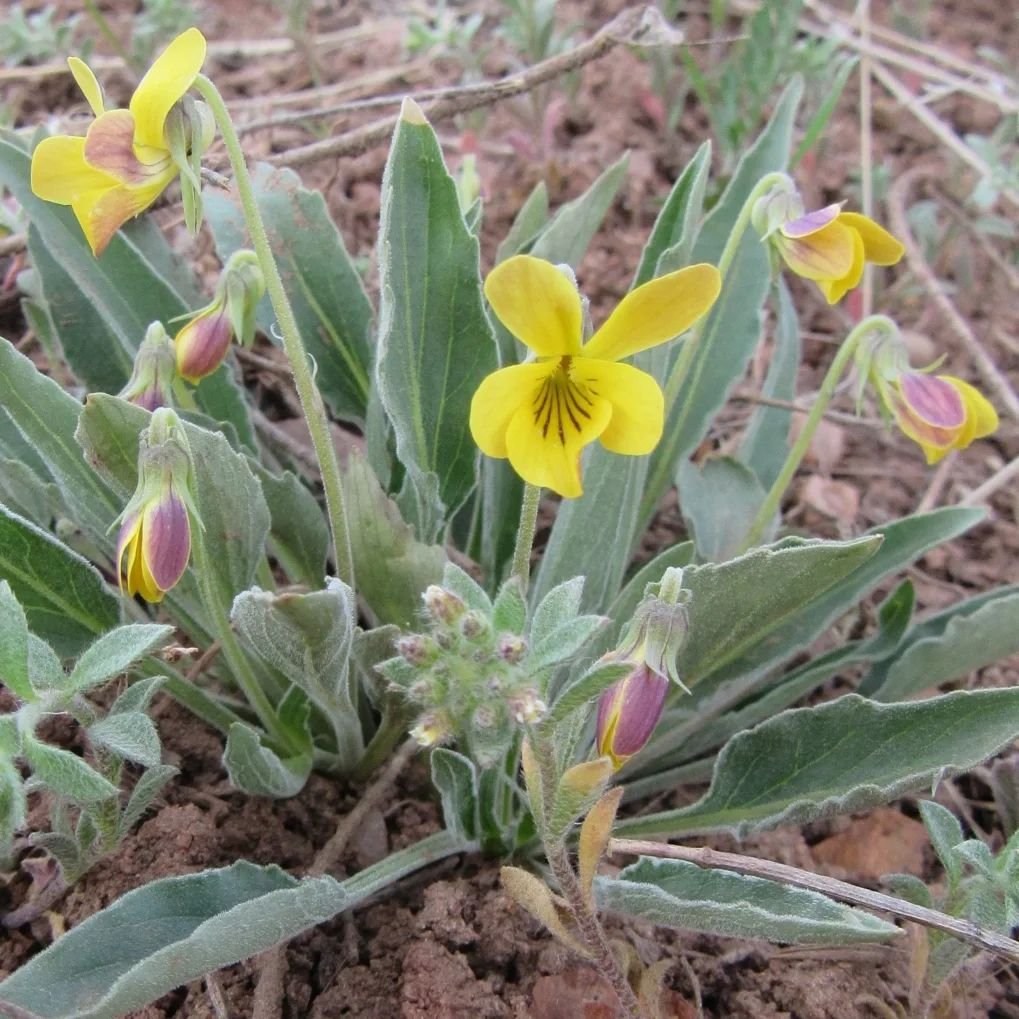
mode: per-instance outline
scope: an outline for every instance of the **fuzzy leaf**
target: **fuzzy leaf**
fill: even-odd
[[[944,776],[975,767],[1019,735],[1019,689],[962,691],[918,702],[881,705],[852,694],[818,706],[788,711],[730,740],[718,757],[711,786],[703,798],[689,807],[619,822],[618,831],[637,836],[661,835],[676,836],[693,831],[731,831],[738,836],[781,825],[799,825],[838,813],[860,811],[889,801]]]
[[[515,578],[511,578],[501,586],[493,608],[492,625],[496,633],[510,633],[518,635],[523,634],[525,628],[527,609],[526,602],[521,594],[519,581]]]
[[[104,635],[86,649],[77,662],[67,681],[67,688],[76,692],[83,692],[126,671],[136,662],[154,649],[164,644],[173,632],[173,626],[156,624],[128,624],[117,628]]]
[[[596,878],[596,896],[602,908],[645,918],[657,924],[729,937],[750,938],[794,944],[821,945],[841,945],[888,940],[903,933],[894,925],[818,893],[791,887],[777,882],[721,870],[703,868],[686,861],[644,858],[622,870],[618,878]]]
[[[117,756],[152,769],[160,764],[161,746],[158,734],[152,721],[143,711],[127,711],[109,715],[86,730],[92,742],[107,749]]]
[[[274,751],[262,743],[259,733],[253,728],[243,723],[234,723],[229,730],[223,760],[231,784],[246,794],[276,798],[288,798],[297,794],[304,786],[311,771],[312,761],[310,755],[303,754],[285,759],[280,758]]]
[[[86,805],[100,802],[117,796],[118,791],[116,787],[76,755],[68,751],[46,744],[26,735],[23,742],[23,753],[31,766],[35,777],[43,781],[51,790],[75,803]]]
[[[440,795],[444,822],[447,828],[459,836],[470,839],[478,837],[480,826],[478,810],[479,804],[479,790],[477,770],[473,762],[463,755],[449,749],[438,747],[431,752],[430,759],[432,781]]]
[[[29,663],[29,631],[24,611],[15,597],[8,581],[0,581],[0,681],[22,700],[31,701],[36,698],[30,678]]]
[[[329,545],[329,533],[323,512],[317,501],[305,485],[293,473],[285,472],[280,476],[274,475],[253,461],[248,461],[260,482],[270,515],[270,541],[272,549],[292,583],[304,583],[315,589],[321,584],[326,571],[326,561]]]
[[[118,823],[118,830],[121,838],[125,837],[142,817],[169,782],[179,773],[177,768],[167,765],[158,765],[148,769],[139,777],[132,790],[127,804],[122,813]]]

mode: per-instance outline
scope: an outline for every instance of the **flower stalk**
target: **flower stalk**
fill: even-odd
[[[520,517],[515,542],[512,564],[512,575],[519,578],[522,593],[526,594],[529,583],[530,571],[530,557],[536,530],[537,516],[540,500],[541,488],[526,482],[522,494]]]
[[[353,559],[342,482],[337,455],[330,434],[328,416],[315,383],[293,310],[287,297],[256,200],[250,175],[237,133],[221,95],[211,80],[199,73],[193,85],[209,105],[222,136],[232,168],[244,216],[263,275],[273,309],[278,321],[284,350],[289,360],[298,395],[307,423],[322,479],[328,518],[332,535],[337,577],[355,589]]]

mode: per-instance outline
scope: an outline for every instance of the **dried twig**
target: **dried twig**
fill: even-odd
[[[902,241],[906,249],[906,259],[910,269],[926,290],[972,359],[986,386],[993,391],[1001,407],[1019,421],[1019,398],[947,295],[943,286],[923,256],[909,226],[906,211],[911,190],[918,181],[935,173],[928,166],[918,166],[905,171],[893,182],[888,195],[889,216],[892,233]]]
[[[434,122],[528,92],[547,82],[563,76],[602,56],[621,43],[639,43],[648,24],[654,29],[654,8],[636,7],[625,10],[602,28],[588,41],[567,52],[538,63],[522,72],[462,90],[457,94],[429,103],[423,110],[430,121]],[[359,154],[389,138],[397,124],[398,116],[390,116],[337,136],[269,156],[268,162],[296,167],[325,158]]]
[[[216,1019],[230,1019],[230,1013],[216,972],[207,973],[204,979],[207,994],[213,1009]]]
[[[988,951],[1013,963],[1019,963],[1019,942],[967,920],[955,918],[939,911],[915,905],[904,900],[776,862],[713,850],[707,847],[695,848],[642,840],[610,839],[608,852],[639,856],[644,855],[683,860],[704,868],[715,868],[767,879],[821,893],[841,901],[888,913],[945,932],[979,949]]]
[[[960,500],[959,505],[964,506],[973,506],[987,504],[992,496],[1001,489],[1019,478],[1019,456],[1005,465],[977,488]]]

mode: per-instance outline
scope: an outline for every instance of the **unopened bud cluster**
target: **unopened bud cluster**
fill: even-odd
[[[422,632],[402,636],[396,643],[397,656],[378,666],[388,681],[400,689],[420,713],[410,734],[425,747],[455,741],[482,767],[494,765],[506,751],[520,727],[539,721],[547,711],[537,683],[527,670],[528,643],[522,635],[497,629],[492,612],[469,606],[449,588],[431,584],[422,595],[426,625]]]

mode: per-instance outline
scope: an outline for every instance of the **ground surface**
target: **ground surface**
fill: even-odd
[[[550,938],[502,893],[494,863],[455,858],[417,876],[380,901],[296,940],[286,952],[285,1017],[449,1017],[453,1019],[517,1016],[611,1019],[610,995],[600,978]],[[597,318],[625,291],[660,199],[708,129],[706,117],[689,96],[675,133],[666,132],[646,61],[619,48],[534,104],[525,99],[438,127],[451,165],[467,150],[476,150],[486,199],[483,256],[486,268],[520,203],[537,180],[546,178],[554,205],[575,195],[624,150],[632,150],[629,180],[577,275]],[[102,862],[48,913],[0,941],[0,976],[14,969],[58,934],[147,880],[247,859],[303,872],[359,794],[318,777],[293,801],[249,799],[231,790],[220,764],[221,740],[169,702],[158,718],[169,761],[182,769],[162,801],[117,854]],[[909,1002],[909,952],[903,947],[811,952],[740,943],[609,921],[611,933],[627,939],[646,962],[671,958],[669,1009],[683,1019],[697,1014],[734,1019],[852,1019],[890,1014]],[[819,536],[847,536],[923,505],[954,504],[1019,453],[1016,424],[1005,417],[1002,432],[931,472],[907,440],[867,426],[830,423],[793,491],[787,519]],[[891,870],[937,879],[939,873],[910,803],[857,819],[770,834],[741,850],[869,884]],[[403,25],[385,4],[351,4],[336,12],[326,4],[312,19],[320,33],[363,24],[368,32],[351,43],[315,52],[321,82],[347,84],[343,99],[460,82],[463,64],[453,56],[408,56],[402,47]],[[955,304],[998,365],[1019,385],[1017,274],[1006,244],[989,244],[957,223],[930,257],[935,272],[950,283]],[[921,609],[930,610],[1018,577],[1019,505],[1014,485],[995,495],[987,524],[929,555],[912,572]],[[957,209],[973,182],[926,129],[878,89],[874,98],[875,162],[896,177],[917,170],[898,211],[929,197]],[[982,2],[874,5],[877,23],[901,25],[904,14],[923,24],[925,38],[966,61],[989,44],[1011,69],[1019,58],[1016,18],[1008,4]],[[353,254],[369,259],[376,229],[384,145],[354,157],[303,167],[305,181],[324,189]],[[342,859],[337,876],[355,871],[440,826],[424,767],[418,762],[403,775],[392,799],[370,815]],[[309,61],[292,53],[254,58],[242,48],[207,68],[246,119],[270,114],[269,97],[310,88]],[[887,273],[882,306],[916,334],[918,362],[947,350],[953,372],[980,381],[959,340],[908,270]],[[811,206],[856,194],[859,130],[853,84],[802,181]],[[283,38],[280,10],[266,2],[226,0],[201,6],[199,23],[211,40]],[[1019,976],[989,963],[967,973],[950,1015],[1019,1017]],[[813,392],[847,320],[803,286],[797,294],[808,338],[800,392]],[[77,102],[67,76],[21,81],[15,75],[3,83],[20,123],[34,123]],[[938,103],[937,112],[957,133],[990,131],[998,114],[988,104],[960,95]],[[137,1013],[146,1019],[214,1016],[207,987],[195,983]],[[260,964],[254,959],[218,975],[228,1015],[249,1017]],[[498,3],[475,5],[489,15],[474,45],[483,74],[498,75],[517,66],[495,29]],[[946,790],[993,838],[1000,830],[982,781],[969,778]],[[244,137],[251,156],[279,153],[313,139],[299,124],[252,131]],[[582,39],[620,7],[605,2],[561,4],[561,22]],[[293,416],[294,402],[280,376],[247,366],[248,377],[277,417]],[[664,505],[646,541],[650,548],[678,539],[683,527],[673,499]],[[24,872],[0,884],[0,912],[20,906],[34,892]],[[738,433],[750,405],[736,403],[709,442],[720,450]],[[1014,684],[1019,676],[1015,662],[988,669],[971,681],[987,685]],[[15,338],[23,328],[15,300],[0,304],[0,331]],[[156,212],[186,247],[178,206]],[[690,39],[706,35],[705,19],[692,15],[684,25]],[[106,4],[114,25],[122,24],[122,4]],[[338,117],[329,129],[340,132],[354,123]]]

